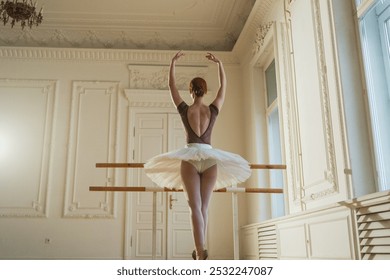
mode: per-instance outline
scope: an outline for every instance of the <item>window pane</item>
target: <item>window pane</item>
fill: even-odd
[[[269,149],[269,157],[270,163],[277,164],[282,163],[281,145],[278,108],[274,109],[268,117],[268,127]],[[276,194],[272,196],[272,217],[274,218],[279,217],[284,215],[284,199],[283,195]],[[283,188],[283,170],[270,170],[270,184],[271,188]]]
[[[360,21],[360,30],[361,36],[365,70],[372,128],[373,134],[373,141],[375,153],[376,167],[378,175],[378,183],[379,191],[390,189],[390,95],[389,90],[390,80],[390,44],[389,40],[390,24],[390,0],[377,1],[375,6],[368,11]]]
[[[267,107],[268,107],[276,100],[277,96],[277,90],[276,77],[275,64],[275,60],[273,60],[271,64],[268,67],[265,72],[266,80],[267,101]]]

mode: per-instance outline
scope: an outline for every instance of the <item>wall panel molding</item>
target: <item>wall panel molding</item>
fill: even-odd
[[[102,170],[96,170],[95,167],[96,162],[115,162],[116,154],[118,106],[119,82],[95,81],[74,81],[73,86],[68,150],[64,217],[70,217],[93,218],[110,218],[114,217],[115,195],[111,192],[97,193],[89,192],[89,185],[100,185],[104,184],[108,186],[115,184],[115,173],[112,169]]]
[[[320,79],[320,89],[322,105],[323,126],[325,130],[326,141],[327,169],[324,174],[325,175],[325,179],[329,184],[327,189],[311,194],[310,197],[313,200],[333,193],[338,191],[337,177],[335,147],[333,132],[334,128],[332,124],[331,107],[329,93],[329,85],[325,52],[325,46],[322,21],[321,17],[320,4],[318,0],[314,0],[313,3],[313,9],[316,41]]]
[[[294,197],[290,206],[292,212],[304,210],[331,202],[349,198],[350,190],[350,184],[343,171],[348,168],[348,154],[346,142],[346,130],[344,120],[344,112],[334,28],[334,22],[331,1],[316,1],[294,1],[289,5],[291,20],[291,35],[294,39],[292,46],[292,60],[295,73],[300,73],[293,77],[295,86],[292,96],[289,101],[289,110],[296,111],[296,121],[292,123],[291,135],[293,146],[293,161],[298,168],[296,184],[298,189],[294,188]],[[305,78],[310,73],[315,73],[310,81]],[[303,34],[310,35],[311,40],[304,39]],[[311,19],[311,21],[302,19]]]
[[[279,32],[276,33],[280,36],[280,41],[279,52],[281,56],[283,64],[283,71],[279,72],[284,76],[280,79],[285,81],[281,83],[282,87],[281,99],[283,111],[283,121],[286,152],[285,156],[285,160],[288,167],[286,171],[288,194],[287,199],[289,203],[288,207],[290,212],[292,207],[296,209],[302,209],[303,206],[301,200],[303,193],[300,187],[301,186],[300,181],[301,177],[299,172],[301,172],[299,166],[297,153],[293,150],[298,150],[296,137],[299,124],[297,112],[296,94],[295,94],[293,86],[293,74],[291,60],[291,44],[289,36],[289,24],[278,24]]]
[[[2,79],[0,79],[0,216],[7,217],[47,217],[47,201],[50,176],[51,172],[50,167],[55,96],[57,82],[53,80]]]

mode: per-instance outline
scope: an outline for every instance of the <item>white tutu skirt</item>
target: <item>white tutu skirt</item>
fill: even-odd
[[[218,189],[226,187],[231,187],[247,180],[251,174],[249,163],[239,155],[221,150],[212,148],[212,146],[205,144],[198,144],[192,143],[187,145],[184,148],[158,155],[152,158],[145,163],[144,168],[146,175],[159,187],[174,189],[183,189],[183,184],[180,171],[182,161],[198,161],[208,159],[213,159],[216,161],[217,169],[217,180],[214,189]]]

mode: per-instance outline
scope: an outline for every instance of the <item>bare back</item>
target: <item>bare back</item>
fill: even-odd
[[[210,122],[210,117],[211,113],[209,108],[210,107],[203,104],[194,104],[190,106],[189,106],[187,114],[188,122],[192,129],[194,133],[198,135],[199,137],[203,135],[206,131],[209,126]]]

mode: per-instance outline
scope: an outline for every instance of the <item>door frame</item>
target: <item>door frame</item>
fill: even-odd
[[[178,113],[172,101],[168,90],[156,90],[134,89],[126,89],[123,91],[128,102],[127,133],[127,141],[128,145],[126,158],[128,162],[134,162],[133,153],[135,142],[134,136],[135,120],[136,113]],[[124,259],[131,259],[133,258],[131,249],[133,241],[131,236],[132,228],[132,223],[131,218],[133,213],[132,212],[131,202],[133,197],[133,193],[126,193],[125,204],[125,225],[124,248]],[[126,185],[130,186],[134,184],[134,170],[128,169],[126,173]]]

